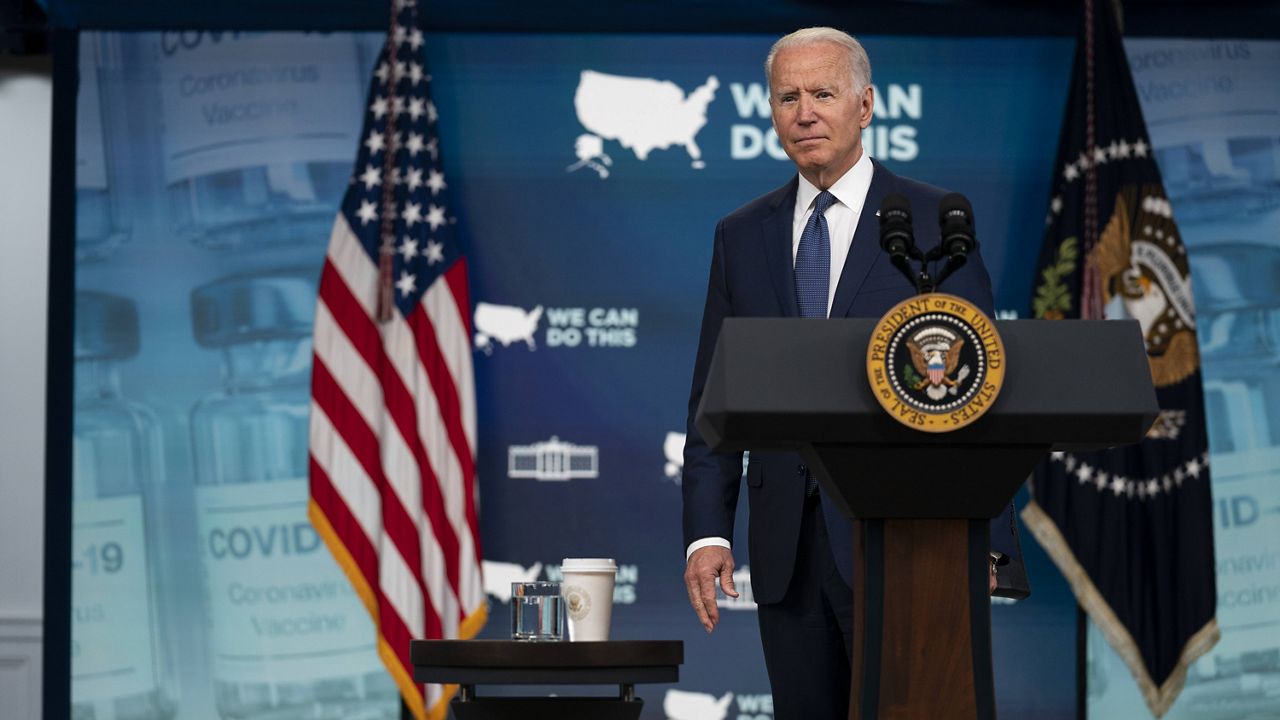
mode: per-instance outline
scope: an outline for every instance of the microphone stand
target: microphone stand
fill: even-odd
[[[891,262],[913,285],[920,295],[936,292],[944,281],[967,262],[967,253],[946,254],[940,244],[926,254],[922,253],[913,245],[906,249],[906,252],[893,253],[890,257]],[[946,255],[947,261],[942,270],[935,279],[930,270],[930,265],[942,259]],[[914,269],[912,260],[919,261],[919,270]]]
[[[931,289],[923,292],[933,292],[950,276],[967,263],[967,252],[945,254],[940,243],[925,256],[920,272],[922,284],[926,282],[930,283]],[[928,263],[935,262],[941,258],[946,254],[946,263],[934,281],[930,276],[928,270]]]

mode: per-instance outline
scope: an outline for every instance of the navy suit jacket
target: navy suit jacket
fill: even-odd
[[[741,485],[742,454],[712,452],[693,424],[722,322],[725,317],[799,317],[792,258],[794,207],[799,179],[793,178],[787,185],[750,202],[722,219],[717,226],[705,307],[690,396],[682,483],[684,545],[705,537],[733,538],[735,512]],[[873,177],[831,307],[830,317],[878,317],[917,291],[880,250],[877,211],[884,197],[893,192],[903,193],[911,204],[916,244],[925,253],[941,241],[936,212],[945,190],[898,176],[873,159]],[[795,560],[804,500],[804,465],[796,452],[751,452],[746,481],[750,511],[748,538],[753,596],[758,603],[781,602],[789,583]],[[960,270],[947,279],[941,290],[967,298],[988,314],[994,314],[990,279],[977,250]],[[852,525],[827,501],[822,502],[835,560],[847,583],[852,576]],[[1021,566],[1012,506],[992,522],[992,549],[1006,554]]]

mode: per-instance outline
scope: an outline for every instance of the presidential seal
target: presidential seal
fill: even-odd
[[[565,600],[569,617],[576,621],[581,621],[589,614],[592,604],[590,594],[582,587],[575,585],[566,585],[561,592]]]
[[[1005,370],[1004,348],[993,321],[966,300],[949,294],[932,293],[911,298],[897,305],[882,317],[875,327],[867,352],[867,375],[877,400],[892,417],[907,426],[927,432],[948,432],[968,425],[983,415],[993,404],[1002,386]]]

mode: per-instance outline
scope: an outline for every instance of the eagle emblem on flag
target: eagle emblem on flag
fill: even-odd
[[[1190,283],[1188,260],[1172,219],[1171,206],[1158,186],[1137,187],[1129,185],[1118,193],[1113,214],[1086,260],[1097,270],[1102,282],[1100,287],[1105,317],[1112,319],[1135,319],[1141,325],[1155,385],[1165,387],[1182,381],[1198,369],[1199,361],[1195,331],[1195,312]]]

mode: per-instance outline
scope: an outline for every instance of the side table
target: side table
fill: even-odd
[[[679,667],[683,660],[683,641],[528,642],[504,640],[413,640],[410,649],[415,681],[458,684],[461,689],[451,704],[456,720],[495,720],[503,717],[527,720],[638,720],[644,701],[635,694],[636,683],[670,683],[678,681]],[[618,697],[477,697],[476,686],[481,685],[619,685]]]

